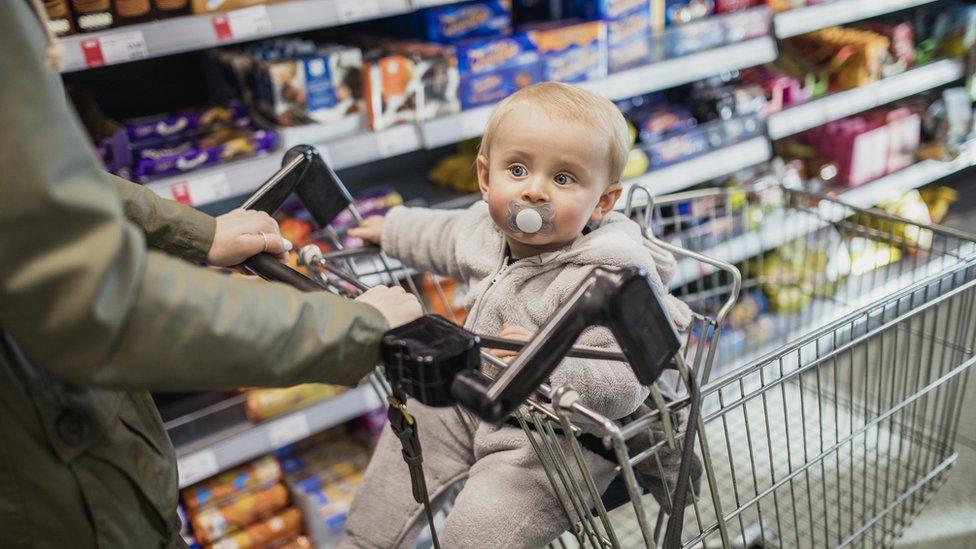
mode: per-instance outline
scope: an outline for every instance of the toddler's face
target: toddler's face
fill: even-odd
[[[484,200],[488,203],[492,220],[505,233],[512,253],[517,257],[524,257],[561,248],[576,239],[588,222],[595,222],[611,209],[620,193],[619,185],[610,186],[609,147],[603,133],[583,123],[550,116],[545,110],[527,103],[514,105],[500,123],[490,147],[490,158],[478,157],[478,177]],[[534,206],[549,204],[553,211],[551,232],[527,233],[509,227],[510,205],[513,201]]]

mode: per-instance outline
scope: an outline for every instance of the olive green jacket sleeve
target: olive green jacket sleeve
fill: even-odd
[[[216,223],[214,218],[193,208],[161,197],[146,187],[113,175],[108,175],[121,200],[124,213],[127,218],[141,228],[149,245],[171,254],[193,262],[203,261],[213,240]]]
[[[377,342],[388,326],[374,308],[327,294],[302,294],[286,286],[235,279],[198,267],[158,251],[148,251],[143,230],[127,220],[115,184],[99,168],[76,117],[66,103],[58,75],[44,68],[43,34],[25,2],[0,2],[0,64],[0,272],[0,327],[9,332],[34,365],[75,384],[127,389],[184,390],[241,386],[281,386],[310,381],[355,384],[378,360]]]

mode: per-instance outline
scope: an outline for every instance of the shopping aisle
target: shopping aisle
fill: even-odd
[[[768,385],[776,409],[770,414],[764,394],[728,414],[734,434],[713,415],[704,431],[714,439],[722,502],[741,538],[755,534],[826,543],[857,534],[867,494],[867,445],[840,456],[840,427],[870,421],[853,390],[820,394],[820,374],[791,343],[861,310],[959,259],[960,239],[939,239],[942,248],[927,246],[928,224],[942,221],[976,231],[976,187],[960,187],[956,199],[939,186],[973,177],[976,152],[972,146],[972,106],[967,59],[976,54],[976,6],[961,0],[481,0],[317,0],[184,2],[178,12],[152,8],[144,16],[114,20],[109,7],[97,14],[109,27],[62,28],[69,61],[62,72],[105,168],[170,198],[216,215],[237,207],[277,169],[289,147],[310,143],[342,179],[363,216],[380,215],[401,204],[457,209],[481,198],[474,169],[479,139],[496,102],[528,84],[549,80],[572,82],[611,101],[624,116],[630,132],[623,192],[647,186],[655,200],[635,193],[635,208],[649,207],[650,231],[679,250],[670,290],[702,317],[686,331],[686,349],[715,349],[713,381],[747,365],[757,369],[706,401],[706,413],[715,414],[727,393],[745,402],[750,390]],[[203,544],[254,537],[256,544],[330,547],[342,538],[346,515],[384,418],[375,388],[366,383],[348,390],[318,384],[270,390],[247,387],[201,394],[155,395],[177,457],[186,537]],[[346,232],[358,222],[349,211],[324,224],[296,201],[288,201],[275,215],[283,234],[299,247],[318,245],[341,270],[328,274],[329,258],[292,253],[291,264],[338,293],[349,293],[349,272],[369,284],[401,284],[420,296],[434,312],[463,323],[464,283],[414,271],[367,250]],[[965,526],[976,507],[976,400],[970,398],[959,439],[960,459],[944,489],[906,535],[905,543],[924,545],[947,535],[945,524]],[[792,495],[794,467],[821,468],[837,467],[836,482],[819,478],[821,497],[849,496],[851,509],[817,507]],[[705,525],[686,517],[685,530],[713,545],[719,516],[705,509]],[[816,352],[846,346],[877,317],[854,322]],[[803,406],[813,384],[835,416],[828,422]],[[912,230],[854,209],[875,208],[913,220]],[[796,352],[784,374],[782,356],[777,379],[759,357]],[[644,541],[632,520],[621,547],[636,547]],[[820,459],[806,450],[807,437],[830,456]],[[729,263],[739,271],[684,253],[683,249]],[[734,304],[730,297],[738,273],[745,282]],[[896,456],[897,466],[917,467],[911,456]],[[147,94],[128,94],[132,81],[142,82]],[[780,521],[780,502],[795,518]],[[713,326],[725,310],[720,338]],[[776,507],[776,524],[763,514]],[[897,439],[886,426],[880,438]]]

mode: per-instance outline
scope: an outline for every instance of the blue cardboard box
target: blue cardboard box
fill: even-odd
[[[560,21],[531,27],[527,32],[541,54],[544,64],[544,76],[546,80],[568,82],[577,82],[602,78],[607,75],[607,55],[606,24],[602,21]]]
[[[517,33],[510,36],[489,39],[473,40],[462,43],[455,46],[458,63],[458,69],[462,77],[469,74],[482,74],[509,67],[539,60],[538,50],[534,42],[524,33]]]
[[[508,0],[487,0],[425,9],[407,16],[410,23],[410,36],[418,39],[447,44],[455,44],[468,39],[495,37],[510,34],[512,30],[512,12]]]
[[[568,0],[570,5],[569,12],[569,17],[578,17],[590,20],[606,20],[613,19],[639,12],[648,12],[650,8],[650,0]]]
[[[543,80],[543,65],[541,57],[533,41],[522,32],[505,37],[465,42],[455,47],[460,78],[459,93],[462,110],[490,104],[500,100],[517,90]]]
[[[543,69],[541,61],[537,60],[527,64],[500,69],[484,74],[471,75],[461,78],[459,90],[462,109],[469,109],[492,104],[501,100],[518,90],[536,83],[543,81]]]
[[[646,11],[641,11],[619,18],[606,21],[607,29],[608,59],[608,72],[613,73],[644,65],[654,60],[654,44],[650,18],[650,13]]]

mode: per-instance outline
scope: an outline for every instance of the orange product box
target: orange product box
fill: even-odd
[[[269,488],[257,490],[242,495],[218,506],[205,509],[196,514],[191,520],[194,536],[202,543],[213,542],[226,535],[241,529],[286,507],[288,503],[289,493],[283,484],[277,484]]]
[[[241,531],[223,538],[212,544],[208,545],[208,549],[247,549],[270,546],[274,546],[292,539],[301,534],[302,520],[300,511],[293,507],[285,510],[269,518],[254,524]]]
[[[278,482],[282,477],[282,469],[277,459],[272,456],[266,456],[203,481],[182,491],[183,501],[189,514],[193,514],[204,508],[221,503],[243,492],[262,486]]]

